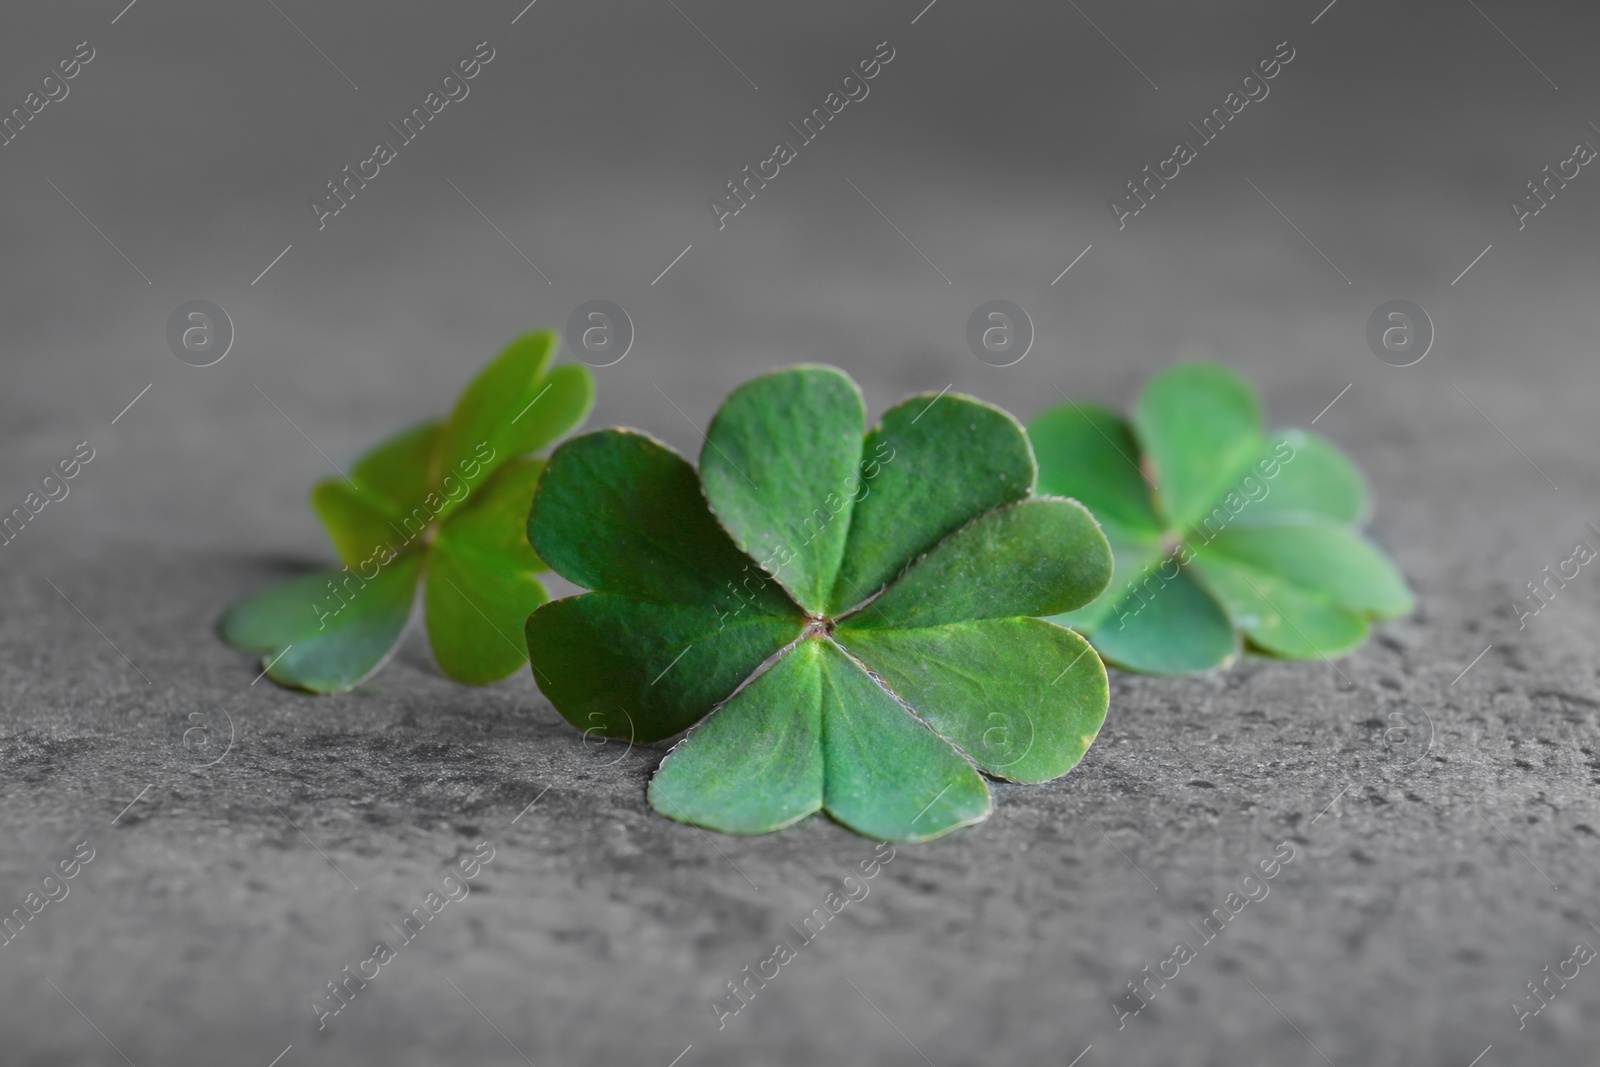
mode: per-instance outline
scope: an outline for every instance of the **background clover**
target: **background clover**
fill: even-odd
[[[1241,631],[1255,649],[1282,658],[1315,659],[1343,656],[1363,643],[1374,620],[1403,616],[1413,609],[1413,596],[1392,561],[1354,529],[1366,516],[1366,490],[1358,469],[1327,440],[1297,429],[1264,434],[1258,398],[1249,383],[1228,368],[1201,362],[1176,365],[1148,381],[1130,422],[1104,406],[1069,401],[1040,413],[1028,427],[1040,466],[1040,491],[1072,495],[1090,507],[1113,545],[1116,563],[1111,586],[1093,604],[1055,619],[1086,634],[1106,661],[1133,670],[1172,675],[1200,671],[1225,663],[1239,651]]]
[[[834,367],[802,366],[753,379],[727,398],[709,428],[699,473],[668,447],[636,431],[609,430],[583,435],[556,449],[541,477],[529,520],[529,541],[558,573],[594,592],[545,604],[526,621],[529,653],[539,687],[573,725],[643,742],[667,738],[705,720],[667,755],[650,783],[651,804],[667,816],[733,833],[774,831],[821,809],[862,834],[894,840],[923,840],[984,818],[991,809],[985,774],[1029,783],[1061,776],[1077,763],[1103,723],[1108,696],[1104,667],[1077,633],[1037,618],[1088,603],[1110,580],[1111,552],[1091,515],[1074,500],[1029,497],[1037,469],[1024,430],[1009,414],[971,398],[917,396],[889,410],[869,434],[859,389]]]
[[[558,344],[554,332],[540,331],[519,337],[471,381],[446,420],[425,422],[388,439],[358,459],[347,476],[316,484],[311,499],[346,566],[342,569],[296,577],[234,605],[218,625],[225,641],[263,654],[269,676],[281,684],[316,692],[347,691],[373,673],[396,647],[412,612],[419,580],[427,578],[424,598],[429,640],[441,669],[460,681],[480,685],[511,675],[527,658],[517,633],[530,612],[549,598],[535,574],[547,569],[525,540],[526,515],[543,460],[521,458],[569,432],[586,418],[595,397],[592,373],[579,363],[546,370]]]

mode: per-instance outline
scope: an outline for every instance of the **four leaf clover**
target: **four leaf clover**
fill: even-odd
[[[569,721],[586,731],[648,743],[694,729],[666,755],[649,788],[651,805],[674,818],[735,834],[773,831],[821,810],[862,834],[892,840],[924,840],[987,817],[992,803],[983,775],[1033,783],[1062,776],[1079,761],[1103,723],[1109,697],[1104,666],[1078,633],[1042,619],[1090,603],[1111,578],[1112,552],[1091,514],[1073,499],[1030,496],[1037,470],[1027,435],[1010,414],[958,395],[915,396],[890,409],[869,433],[858,387],[834,367],[800,366],[753,379],[726,399],[709,428],[698,469],[645,433],[615,429],[581,435],[555,450],[540,477],[528,523],[528,541],[556,572],[593,592],[544,604],[526,622],[528,650],[539,687]]]
[[[442,670],[460,681],[480,685],[506,677],[527,662],[518,634],[530,612],[549,598],[535,574],[547,569],[525,540],[527,508],[544,461],[519,457],[539,450],[582,423],[593,404],[594,382],[588,367],[576,363],[546,370],[558,344],[553,332],[530,333],[514,341],[467,386],[447,420],[425,422],[388,439],[358,459],[347,476],[320,482],[311,497],[345,565],[343,569],[296,577],[236,604],[220,621],[221,635],[236,646],[264,653],[267,674],[281,684],[320,693],[349,690],[374,672],[395,649],[412,612],[419,581],[426,579],[424,598],[429,640]]]
[[[1030,423],[1029,433],[1038,457],[1040,490],[1074,496],[1092,509],[1112,544],[1116,563],[1111,586],[1093,604],[1055,619],[1088,635],[1105,660],[1132,670],[1164,674],[1198,672],[1223,664],[1238,653],[1241,632],[1258,651],[1289,659],[1323,659],[1341,656],[1362,645],[1373,621],[1403,616],[1413,609],[1413,596],[1392,561],[1354,529],[1367,513],[1365,485],[1356,467],[1328,440],[1297,429],[1264,434],[1259,401],[1249,383],[1224,366],[1191,362],[1172,367],[1147,382],[1131,420],[1096,404],[1069,401],[1044,411]]]
[[[557,337],[541,331],[517,339],[469,384],[449,417],[411,427],[361,456],[345,476],[318,483],[311,497],[346,566],[291,579],[235,605],[219,623],[225,640],[264,654],[265,672],[282,684],[321,693],[348,690],[373,673],[399,644],[422,582],[429,641],[444,672],[471,685],[499,680],[530,660],[540,690],[580,730],[647,744],[685,733],[654,773],[649,801],[669,817],[731,833],[767,833],[821,810],[860,833],[890,840],[925,840],[986,818],[992,805],[985,777],[1037,783],[1067,774],[1094,741],[1108,708],[1105,662],[1149,673],[1188,674],[1228,663],[1242,644],[1280,658],[1329,659],[1359,648],[1374,621],[1408,614],[1414,598],[1392,561],[1356,531],[1368,510],[1362,475],[1329,441],[1300,429],[1264,433],[1259,402],[1249,383],[1221,365],[1180,363],[1149,381],[1130,420],[1100,405],[1069,401],[1039,414],[1026,432],[1007,412],[962,395],[917,395],[890,409],[869,433],[858,387],[839,369],[805,364],[753,379],[727,397],[706,434],[699,468],[640,431],[613,428],[569,440],[546,461],[525,458],[580,425],[593,405],[593,375],[581,364],[548,369]],[[552,602],[536,576],[546,565],[591,592]]]

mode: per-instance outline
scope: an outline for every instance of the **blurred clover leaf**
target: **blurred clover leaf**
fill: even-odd
[[[613,428],[573,438],[553,453],[540,479],[528,524],[529,541],[556,572],[593,592],[544,604],[526,621],[528,648],[538,686],[579,729],[649,743],[695,727],[664,759],[650,784],[650,803],[671,818],[732,833],[771,832],[821,810],[862,834],[890,840],[925,840],[987,817],[992,802],[983,776],[1035,783],[1063,775],[1079,761],[1103,723],[1109,698],[1104,667],[1076,632],[1038,618],[1089,603],[1112,574],[1110,548],[1089,512],[1073,500],[1029,497],[1037,469],[1025,432],[1010,414],[957,395],[912,396],[866,433],[864,402],[853,380],[830,366],[800,366],[758,377],[735,390],[712,419],[697,472],[683,457],[641,432]]]
[[[541,330],[516,339],[465,388],[448,419],[422,423],[386,440],[358,459],[347,476],[322,481],[312,490],[311,502],[330,534],[345,567],[294,578],[238,603],[218,624],[225,641],[262,654],[267,674],[281,684],[320,693],[346,691],[370,676],[394,650],[412,613],[419,581],[425,580],[424,602],[429,641],[441,669],[468,684],[485,684],[508,676],[527,661],[518,633],[529,612],[549,599],[536,574],[548,569],[525,540],[526,517],[543,460],[520,458],[548,445],[583,422],[593,404],[594,384],[590,369],[578,363],[546,369],[558,345],[555,333]]]
[[[1147,382],[1131,421],[1097,404],[1069,401],[1040,413],[1028,427],[1040,468],[1040,491],[1074,496],[1091,508],[1115,550],[1115,574],[1108,590],[1091,605],[1053,618],[1086,634],[1106,661],[1131,670],[1161,674],[1196,673],[1224,664],[1238,653],[1242,634],[1256,651],[1287,659],[1330,659],[1346,654],[1363,644],[1373,621],[1407,615],[1414,607],[1411,591],[1392,561],[1355,530],[1367,511],[1365,483],[1356,467],[1329,441],[1300,429],[1264,433],[1259,402],[1251,384],[1230,369],[1205,362],[1175,365]]]

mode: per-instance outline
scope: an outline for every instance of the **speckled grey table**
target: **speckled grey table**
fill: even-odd
[[[0,910],[29,915],[0,950],[0,1059],[9,1064],[632,1064],[1233,1065],[1568,1064],[1593,1059],[1600,975],[1572,961],[1578,943],[1600,948],[1598,582],[1588,567],[1520,630],[1516,598],[1597,522],[1594,195],[1586,169],[1519,231],[1506,199],[1590,132],[1592,16],[1571,5],[1385,11],[1371,3],[1134,7],[814,6],[501,4],[208,6],[148,0],[0,14],[0,94],[9,102],[86,37],[96,57],[1,155],[0,505],[20,504],[49,467],[87,440],[96,457],[0,554]],[[478,691],[443,680],[415,634],[382,675],[352,695],[316,700],[276,689],[210,630],[230,601],[329,553],[304,499],[310,483],[394,426],[436,411],[499,343],[598,295],[628,307],[640,337],[626,361],[603,370],[593,425],[636,424],[692,453],[718,397],[742,377],[791,361],[826,359],[856,375],[875,411],[913,390],[953,386],[1030,415],[1063,392],[1118,403],[1179,353],[1203,347],[1259,381],[1275,423],[1318,425],[1368,470],[1377,507],[1372,528],[1414,582],[1420,609],[1338,664],[1245,663],[1201,680],[1113,676],[1111,712],[1099,741],[1072,775],[1039,788],[999,787],[988,823],[895,855],[809,940],[803,925],[875,847],[823,819],[760,838],[724,838],[656,817],[643,798],[659,749],[584,746],[524,676]],[[320,232],[305,203],[480,40],[496,52],[471,89]],[[883,39],[897,50],[871,90],[720,231],[704,203]],[[1297,52],[1272,89],[1119,232],[1105,202],[1285,38]],[[976,361],[962,339],[967,314],[991,296],[1022,303],[1039,332],[1028,358],[1003,370]],[[1363,340],[1371,309],[1399,296],[1428,308],[1439,340],[1414,368],[1381,365]],[[166,316],[190,297],[220,302],[238,329],[228,358],[199,370],[166,351]],[[329,982],[360,971],[379,940],[400,947],[324,1026]],[[734,1015],[727,984],[759,971],[781,941],[795,953]],[[480,856],[464,898],[442,879]],[[1243,881],[1276,855],[1274,879]]]

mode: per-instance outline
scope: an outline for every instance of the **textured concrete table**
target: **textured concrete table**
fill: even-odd
[[[1593,1058],[1600,980],[1568,963],[1579,943],[1600,948],[1598,586],[1588,567],[1522,628],[1513,603],[1597,523],[1594,196],[1586,170],[1520,230],[1505,201],[1583,137],[1596,83],[1578,10],[1380,13],[1369,5],[1237,5],[1143,13],[1110,5],[781,10],[729,5],[501,5],[216,8],[153,2],[0,15],[0,70],[42,72],[87,37],[96,56],[1,155],[5,262],[0,504],[9,509],[81,441],[95,458],[0,554],[0,906],[38,911],[0,950],[0,1058],[8,1064],[679,1064],[1339,1064],[1568,1064]],[[1200,680],[1114,675],[1102,737],[1073,774],[1041,787],[1000,786],[987,824],[900,850],[809,940],[803,923],[875,849],[824,818],[757,839],[721,837],[657,817],[643,797],[660,749],[585,746],[523,675],[482,690],[444,680],[418,634],[360,691],[318,700],[276,689],[211,632],[229,602],[329,553],[304,501],[308,485],[388,430],[438,410],[497,345],[598,295],[628,307],[640,336],[626,361],[601,371],[595,425],[636,424],[694,455],[703,423],[733,382],[778,364],[825,359],[856,375],[876,413],[908,391],[953,386],[1030,415],[1062,392],[1125,404],[1144,377],[1196,346],[1258,380],[1277,424],[1318,424],[1370,473],[1378,537],[1414,582],[1420,608],[1338,664],[1247,661]],[[496,54],[459,100],[320,231],[305,203],[482,39]],[[883,39],[897,51],[872,88],[720,231],[706,203]],[[1287,37],[1297,56],[1215,144],[1119,231],[1105,203]],[[965,318],[991,296],[1027,307],[1039,337],[1021,364],[994,369],[965,350]],[[1396,296],[1429,308],[1439,340],[1416,367],[1393,369],[1366,350],[1367,315]],[[166,350],[167,315],[190,297],[224,305],[239,336],[222,363],[194,369]],[[334,1016],[312,1008],[383,940],[396,956]],[[734,1015],[728,991],[782,942],[796,955]],[[1243,904],[1243,878],[1276,856],[1276,876]],[[465,859],[477,875],[449,902],[441,879]]]

